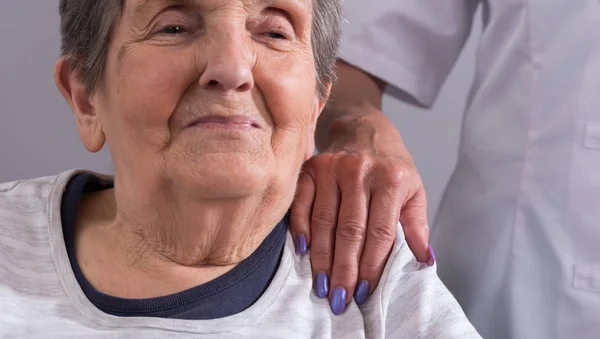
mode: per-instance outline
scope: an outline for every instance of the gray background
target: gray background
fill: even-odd
[[[59,49],[57,0],[20,0],[3,2],[0,16],[0,182],[57,174],[62,171],[73,168],[83,168],[110,173],[113,167],[106,148],[98,154],[89,154],[80,143],[71,111],[53,83],[53,68]],[[478,19],[474,31],[457,65],[447,81],[434,109],[427,111],[408,106],[389,96],[385,99],[384,110],[400,131],[423,177],[429,200],[429,216],[433,217],[447,181],[455,165],[462,115],[469,85],[473,76],[474,54],[474,44],[479,35],[480,25]]]

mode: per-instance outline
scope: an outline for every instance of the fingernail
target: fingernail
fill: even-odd
[[[347,293],[345,289],[341,287],[339,287],[334,290],[332,294],[331,305],[331,309],[334,314],[335,315],[339,315],[343,313],[345,309],[346,305]]]
[[[361,305],[365,302],[368,297],[369,291],[369,282],[365,280],[364,280],[359,283],[359,284],[356,290],[354,298],[356,303],[359,305]]]
[[[316,293],[319,298],[324,298],[328,296],[328,288],[329,286],[328,277],[326,273],[318,273],[316,277],[315,287],[316,289]]]
[[[435,255],[432,247],[430,244],[428,248],[430,257],[427,262],[426,262],[428,266],[433,266],[435,262]]]
[[[301,234],[298,234],[296,237],[296,250],[299,255],[303,255],[306,254],[307,248],[306,238],[305,235]]]

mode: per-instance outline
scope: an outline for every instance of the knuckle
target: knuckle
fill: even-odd
[[[409,201],[407,201],[405,208],[413,209],[418,211],[418,213],[426,213],[428,204],[428,199],[422,192],[420,188],[418,191],[413,194]]]
[[[326,228],[330,229],[335,227],[336,219],[336,215],[332,210],[322,208],[318,208],[313,211],[311,219],[313,225],[319,228]]]
[[[300,188],[303,188],[309,186],[313,183],[312,177],[309,172],[304,171],[299,173],[297,183]]]
[[[303,163],[303,168],[308,168],[312,166],[316,163],[320,161],[320,159],[322,159],[324,155],[322,154],[318,154],[310,158]]]
[[[344,221],[338,229],[337,234],[341,239],[345,241],[354,243],[362,241],[365,235],[366,228],[364,223],[358,222],[354,220],[348,220]]]
[[[300,212],[305,213],[305,211],[309,208],[312,203],[313,199],[311,199],[311,197],[304,193],[297,191],[295,195],[294,196],[294,200],[292,201],[291,210],[292,213]]]
[[[314,156],[309,159],[305,162],[304,163],[302,167],[302,172],[305,173],[309,173],[318,171],[320,169],[325,168],[327,167],[329,162],[330,162],[330,157],[326,154],[320,154],[315,156]]]
[[[392,167],[388,167],[381,172],[383,172],[382,176],[387,186],[393,188],[397,188],[401,187],[406,184],[410,174],[408,170],[404,168]]]
[[[360,277],[367,280],[372,281],[377,280],[381,275],[382,270],[383,272],[383,267],[378,264],[374,263],[369,263],[369,265],[362,265],[360,269]]]
[[[355,165],[361,161],[362,160],[366,159],[366,156],[359,152],[346,151],[342,151],[333,155],[336,162],[340,165]]]
[[[314,244],[311,248],[311,260],[314,267],[322,269],[329,268],[331,264],[332,253],[330,249],[324,246],[314,246]]]
[[[339,170],[340,172],[340,177],[343,179],[348,179],[343,181],[349,182],[348,181],[354,185],[357,183],[361,182],[365,176],[365,175],[361,169],[356,167],[344,166],[340,166]]]
[[[371,164],[372,162],[372,156],[367,154],[367,153],[362,152],[359,152],[355,153],[350,153],[348,157],[347,156],[348,161],[348,165],[352,165],[356,166],[357,165],[360,167]]]
[[[362,173],[366,172],[372,167],[373,163],[373,159],[371,156],[364,153],[356,153],[354,154],[353,155],[353,160],[351,164],[347,164],[359,169]]]
[[[341,181],[352,185],[353,186],[359,186],[363,183],[365,183],[370,171],[372,167],[372,161],[367,155],[359,154],[349,154],[342,162],[341,160],[339,164],[336,168],[338,173],[338,177]]]
[[[312,206],[312,201],[304,198],[294,199],[291,205],[289,211],[291,219],[301,219],[306,220],[310,218],[310,210]]]
[[[396,237],[397,231],[397,224],[379,221],[373,221],[369,226],[369,236],[378,244],[384,246],[390,246],[394,241]]]
[[[308,218],[306,211],[300,208],[292,206],[289,213],[290,219],[292,225],[296,225],[303,221],[306,221]]]
[[[345,262],[343,263],[335,263],[332,274],[332,282],[334,278],[338,282],[346,281],[344,282],[355,281],[358,274],[358,265],[354,263],[350,262]]]
[[[388,183],[391,184],[397,183],[401,183],[411,178],[414,172],[412,168],[408,164],[395,160],[387,160],[383,161],[380,161],[377,165],[376,171],[378,175]]]
[[[415,198],[411,200],[410,205],[412,208],[421,209],[426,209],[428,204],[428,201],[426,196],[424,195],[415,195]]]
[[[426,224],[427,222],[426,206],[418,205],[411,205],[410,207],[402,211],[400,218],[403,222],[410,222],[418,224]]]

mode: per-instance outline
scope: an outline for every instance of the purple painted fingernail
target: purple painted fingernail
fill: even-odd
[[[334,314],[335,315],[339,315],[343,313],[345,309],[346,305],[347,294],[346,290],[342,287],[335,288],[332,294],[331,305],[331,309]]]
[[[433,249],[429,243],[429,247],[428,248],[430,257],[427,262],[426,262],[428,266],[433,266],[435,262],[435,255]]]
[[[315,287],[317,296],[320,298],[325,298],[329,295],[328,291],[329,285],[328,277],[326,273],[318,273],[316,277]]]
[[[367,299],[369,294],[369,282],[365,280],[364,280],[359,283],[359,284],[356,290],[354,298],[356,303],[361,306]]]
[[[298,234],[296,237],[296,250],[299,255],[303,255],[306,254],[307,248],[307,244],[305,235],[301,234]]]

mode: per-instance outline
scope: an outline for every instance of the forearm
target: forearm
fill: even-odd
[[[382,112],[383,93],[386,83],[350,65],[340,62],[337,64],[338,81],[332,88],[329,104],[324,110],[319,119],[316,132],[316,141],[317,147],[320,151],[333,150],[371,149],[377,153],[387,151],[396,154],[405,150],[400,135],[394,126]]]
[[[316,133],[316,143],[319,150],[325,150],[340,137],[339,132],[339,127],[350,126],[356,121],[367,116],[380,114],[381,111],[384,83],[371,76],[366,73],[343,62],[338,62],[337,67],[338,81],[332,88],[330,98],[328,104],[322,113],[318,121]]]

